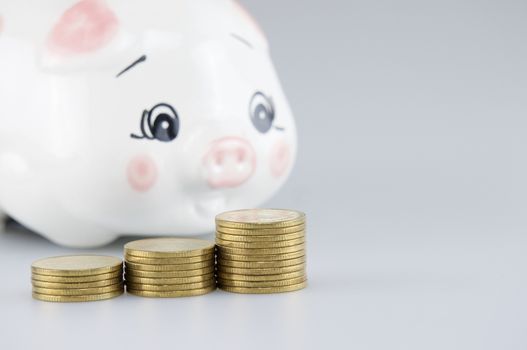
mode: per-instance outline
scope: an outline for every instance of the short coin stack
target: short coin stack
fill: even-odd
[[[92,255],[78,255],[76,256],[62,256],[43,259],[35,261],[32,265],[32,295],[35,299],[53,302],[82,302],[109,299],[120,295],[124,292],[123,279],[123,264],[121,259],[115,257]]]
[[[125,260],[125,281],[128,293],[139,296],[148,297],[177,297],[194,296],[206,294],[216,289],[216,285],[214,273],[215,253],[214,243],[207,240],[174,238],[157,238],[134,241],[126,244],[124,248]]]
[[[305,214],[296,211],[275,209],[252,209],[233,211],[219,214],[216,218],[217,271],[218,288],[231,292],[256,294],[288,292],[305,288],[307,284],[305,246]]]

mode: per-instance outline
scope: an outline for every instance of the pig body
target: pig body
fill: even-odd
[[[296,131],[292,114],[273,67],[265,38],[247,13],[231,0],[158,0],[154,2],[123,0],[28,0],[16,1],[0,0],[0,182],[0,209],[31,229],[62,245],[84,247],[106,244],[120,235],[192,235],[213,231],[215,214],[225,210],[258,206],[276,192],[289,175],[296,153]]]

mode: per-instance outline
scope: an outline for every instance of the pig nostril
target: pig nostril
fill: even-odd
[[[217,166],[221,166],[223,162],[223,161],[222,157],[220,153],[218,153],[215,158],[214,161],[215,159],[215,165]]]
[[[237,159],[238,163],[242,163],[244,162],[246,157],[246,153],[243,149],[239,149],[237,153]]]

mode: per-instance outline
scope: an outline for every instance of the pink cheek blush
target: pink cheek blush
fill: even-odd
[[[270,155],[270,166],[271,174],[275,177],[280,177],[284,175],[288,169],[291,161],[291,151],[289,146],[284,140],[279,141],[272,147]]]
[[[0,14],[0,35],[3,31],[4,27],[4,21],[2,16]]]
[[[151,189],[155,184],[157,180],[158,174],[157,166],[154,162],[151,157],[144,155],[134,157],[128,164],[127,169],[127,176],[128,182],[132,189],[139,192],[145,192]]]
[[[109,43],[116,34],[118,29],[118,20],[114,13],[108,8],[104,0],[82,0],[66,11],[52,29],[48,39],[48,48],[53,53],[62,55],[86,53],[95,51],[103,47]]]

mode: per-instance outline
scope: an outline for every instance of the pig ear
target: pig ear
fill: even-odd
[[[234,5],[239,13],[241,15],[258,30],[261,30],[260,26],[246,8],[241,5],[237,0],[233,0]]]
[[[81,0],[65,11],[50,31],[47,41],[47,48],[52,54],[62,56],[67,56],[94,52],[104,47],[111,42],[118,32],[119,22],[117,17],[104,0]]]
[[[236,12],[241,16],[242,20],[254,30],[255,30],[258,36],[265,42],[267,41],[265,34],[258,23],[255,19],[237,0],[233,0],[232,2],[234,5]]]

